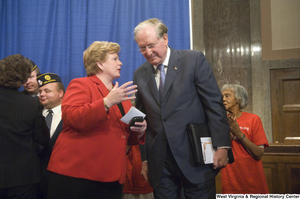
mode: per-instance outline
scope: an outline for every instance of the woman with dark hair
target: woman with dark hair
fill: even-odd
[[[13,198],[36,199],[36,186],[40,179],[38,151],[39,150],[46,145],[49,139],[49,133],[43,116],[42,115],[42,108],[36,99],[18,92],[18,90],[23,83],[26,82],[31,73],[31,66],[27,59],[19,54],[6,57],[0,61],[0,174],[0,198],[6,199]]]
[[[122,115],[127,113],[132,106],[130,101],[136,97],[130,95],[137,93],[137,87],[130,82],[124,83],[120,87],[117,81],[114,85],[113,80],[120,77],[120,73],[122,64],[118,54],[120,50],[119,44],[111,42],[107,42],[95,41],[85,50],[83,56],[84,66],[87,72],[87,77],[79,78],[72,80],[68,86],[62,102],[62,118],[64,122],[63,129],[57,140],[52,152],[48,168],[51,172],[50,177],[48,195],[48,199],[82,198],[87,199],[99,198],[104,199],[122,198],[122,191],[126,173],[126,151],[127,145],[136,145],[144,142],[144,133],[147,126],[146,121],[140,122],[136,122],[136,127],[133,126],[129,128],[129,125],[120,121]]]
[[[261,159],[264,151],[264,148],[268,146],[268,142],[260,118],[254,114],[241,111],[247,106],[248,98],[248,94],[246,90],[243,86],[235,84],[225,84],[222,88],[223,102],[228,113],[228,118],[230,126],[231,138],[231,146],[235,160],[232,164],[229,164],[221,170],[222,194],[265,194],[269,193]]]

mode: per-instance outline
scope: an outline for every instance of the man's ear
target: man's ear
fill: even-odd
[[[60,89],[59,92],[59,96],[61,99],[64,95],[64,93],[62,89]]]
[[[168,45],[168,35],[169,34],[165,33],[162,38],[163,38],[165,46],[167,47]]]

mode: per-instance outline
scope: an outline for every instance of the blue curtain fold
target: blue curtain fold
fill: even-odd
[[[120,54],[120,59],[123,64],[120,78],[116,80],[121,84],[131,80],[134,70],[141,64],[146,61],[142,54],[138,52],[138,47],[133,38],[133,31],[135,26],[140,22],[149,18],[158,18],[162,20],[169,29],[169,44],[172,48],[179,49],[190,49],[189,14],[189,0],[122,0],[54,0],[2,0],[0,4],[0,25],[1,29],[0,40],[0,59],[10,55],[19,53],[33,60],[39,67],[42,73],[49,72],[57,73],[61,78],[66,87],[72,79],[86,76],[82,58],[84,50],[94,41],[108,41],[120,43],[121,49]]]

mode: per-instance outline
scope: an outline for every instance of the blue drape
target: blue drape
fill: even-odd
[[[82,58],[84,50],[94,41],[110,41],[119,43],[121,47],[120,59],[123,64],[120,78],[116,80],[121,84],[132,79],[133,72],[139,65],[146,61],[142,54],[138,52],[138,47],[133,38],[133,31],[135,26],[140,22],[149,18],[158,18],[162,20],[169,29],[169,44],[172,48],[179,49],[190,49],[189,14],[189,0],[79,0],[2,0],[0,6],[0,24],[1,28],[0,41],[0,59],[10,55],[19,53],[33,60],[39,67],[42,73],[49,72],[57,73],[61,78],[65,86],[74,78],[86,76]]]

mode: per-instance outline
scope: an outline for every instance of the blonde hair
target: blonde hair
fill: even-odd
[[[98,62],[102,63],[106,61],[108,58],[107,54],[118,53],[119,53],[120,49],[120,45],[116,43],[112,42],[102,41],[95,41],[83,52],[83,56],[84,66],[86,70],[87,74],[87,76],[91,76],[97,74],[100,70],[98,66],[97,65]]]
[[[162,21],[156,18],[152,18],[147,20],[146,20],[140,23],[135,27],[134,32],[134,39],[136,42],[136,36],[139,30],[143,29],[144,28],[148,25],[155,27],[156,35],[157,33],[157,38],[160,39],[165,35],[163,34],[167,34],[168,30],[168,28],[164,25]]]

